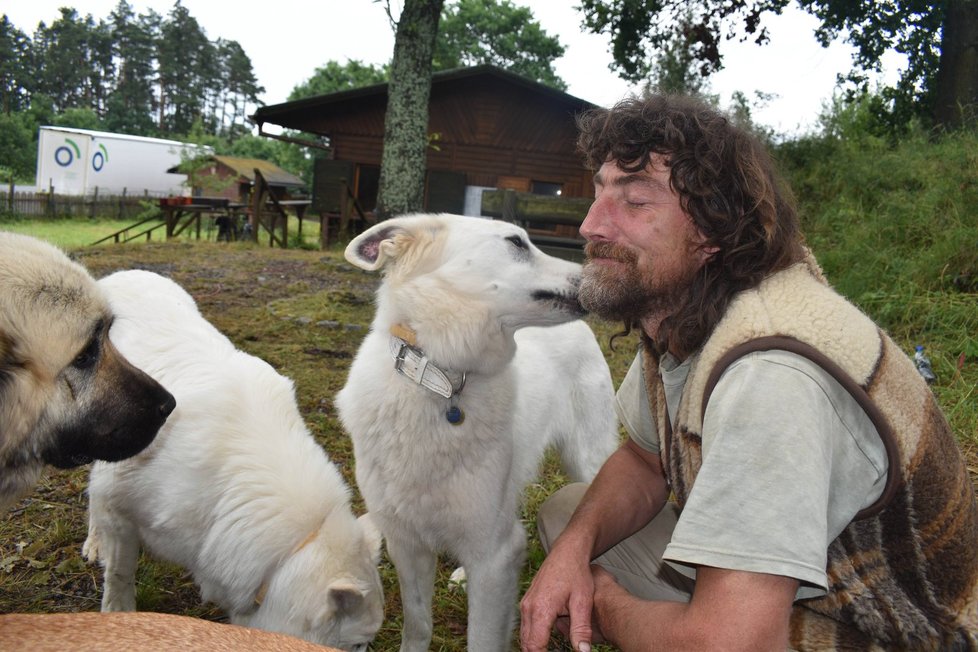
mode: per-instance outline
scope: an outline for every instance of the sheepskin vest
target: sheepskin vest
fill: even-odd
[[[879,501],[860,512],[827,549],[828,595],[798,601],[793,609],[790,638],[792,650],[978,650],[978,516],[974,488],[953,435],[933,395],[907,355],[865,315],[829,287],[812,257],[773,275],[754,288],[737,295],[693,362],[676,416],[675,431],[670,427],[656,356],[645,346],[645,375],[653,419],[658,428],[666,474],[680,507],[685,504],[702,462],[701,439],[703,416],[711,391],[726,366],[750,351],[774,349],[791,351],[813,360],[840,382],[863,407],[883,438],[889,460],[888,483]]]

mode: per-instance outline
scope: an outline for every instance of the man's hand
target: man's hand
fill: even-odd
[[[521,601],[521,647],[524,652],[546,652],[551,632],[558,619],[562,619],[561,630],[569,639],[574,649],[583,652],[589,651],[592,638],[591,622],[594,586],[587,559],[568,551],[564,552],[558,544],[547,557]]]

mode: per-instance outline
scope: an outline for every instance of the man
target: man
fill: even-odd
[[[619,319],[642,334],[642,346],[617,395],[616,408],[629,437],[590,484],[562,488],[541,509],[538,522],[547,557],[522,600],[521,640],[525,652],[545,651],[554,624],[582,652],[604,639],[624,650],[978,649],[978,518],[973,487],[945,418],[910,359],[869,319],[830,288],[803,242],[793,204],[762,145],[712,108],[688,97],[657,96],[592,111],[581,118],[579,145],[595,175],[595,200],[581,228],[587,256],[580,294],[582,304],[602,318]]]

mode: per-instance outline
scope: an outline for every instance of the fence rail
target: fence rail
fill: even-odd
[[[586,215],[593,199],[589,198],[563,198],[516,192],[512,190],[488,190],[482,193],[481,214],[516,223],[526,228],[532,241],[545,250],[559,250],[582,251],[584,243],[583,238],[579,235],[578,230]]]
[[[114,219],[136,219],[148,209],[147,201],[157,206],[157,196],[149,193],[134,195],[101,195],[97,193],[85,196],[74,196],[43,192],[13,192],[0,186],[0,213],[24,217],[65,218],[70,217],[102,217]]]

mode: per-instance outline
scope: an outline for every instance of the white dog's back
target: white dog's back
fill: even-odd
[[[173,282],[149,272],[131,271],[114,274],[100,281],[117,316],[110,335],[116,346],[175,395],[178,407],[152,446],[130,463],[94,465],[91,476],[91,529],[85,552],[98,555],[107,566],[104,608],[134,608],[127,597],[116,600],[107,567],[125,537],[137,536],[152,553],[190,569],[201,588],[203,598],[223,606],[237,623],[285,632],[338,647],[365,644],[379,628],[382,610],[378,572],[379,539],[366,521],[357,521],[350,510],[349,491],[337,469],[308,432],[296,407],[292,383],[263,361],[240,351],[200,315],[192,298]],[[341,619],[347,631],[338,635]]]
[[[517,436],[515,443],[517,447],[528,447],[527,453],[517,456],[517,461],[526,463],[528,467],[522,477],[523,486],[535,477],[538,471],[537,465],[545,448],[552,445],[557,448],[565,471],[571,481],[590,482],[612,450],[615,440],[607,435],[617,431],[617,419],[613,410],[613,386],[605,357],[590,328],[582,320],[546,328],[532,327],[516,331],[517,353],[513,365],[517,372],[516,413],[529,422],[526,427],[520,426],[515,434],[541,433],[539,436]]]

